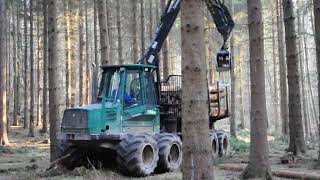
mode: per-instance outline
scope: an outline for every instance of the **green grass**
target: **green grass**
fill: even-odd
[[[245,153],[249,152],[250,143],[248,143],[246,142],[232,137],[230,140],[231,148],[232,151],[236,153]]]
[[[247,130],[242,130],[238,132],[238,136],[241,137],[250,137],[250,132]]]

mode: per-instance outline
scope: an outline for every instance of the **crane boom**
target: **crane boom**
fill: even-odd
[[[158,66],[159,60],[159,53],[165,40],[167,37],[175,22],[180,11],[181,5],[181,0],[169,0],[161,17],[161,20],[154,37],[147,51],[143,56],[138,63],[143,63]],[[226,49],[226,43],[234,27],[234,22],[226,6],[219,0],[205,0],[208,9],[216,25],[218,31],[223,37],[224,42],[221,50]]]

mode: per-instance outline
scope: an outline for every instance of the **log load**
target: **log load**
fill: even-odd
[[[222,109],[220,109],[220,113],[219,114],[219,109],[217,108],[212,108],[210,114],[209,115],[210,117],[214,117],[218,118],[223,117],[226,115],[226,110]]]
[[[220,92],[219,97],[218,99],[218,94],[210,94],[210,101],[211,103],[215,103],[219,101],[219,98],[224,98],[225,97],[225,93],[221,93]]]
[[[212,108],[218,108],[218,103],[217,102],[213,103],[211,101],[210,106]]]
[[[217,94],[219,92],[220,93],[224,93],[225,91],[225,89],[223,88],[216,89],[218,88],[211,86],[209,88],[209,93],[212,94]]]

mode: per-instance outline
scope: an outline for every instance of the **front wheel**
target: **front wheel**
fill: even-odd
[[[121,172],[127,175],[137,176],[138,177],[143,176],[147,176],[153,173],[155,168],[156,168],[158,159],[159,159],[158,154],[158,150],[157,143],[153,137],[149,135],[145,134],[133,135],[128,134],[122,139],[117,148],[117,160],[118,166]]]

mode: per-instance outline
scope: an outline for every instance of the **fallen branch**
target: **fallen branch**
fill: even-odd
[[[320,174],[308,172],[302,172],[292,171],[281,169],[272,169],[272,175],[278,177],[283,178],[298,179],[315,180],[319,180],[320,178]],[[223,170],[240,172],[244,170],[245,169],[247,165],[245,164],[222,164],[217,167]]]
[[[71,156],[70,152],[69,154],[63,156],[57,159],[50,163],[50,167],[46,170],[49,170],[55,167],[55,165],[59,163],[61,161]]]

